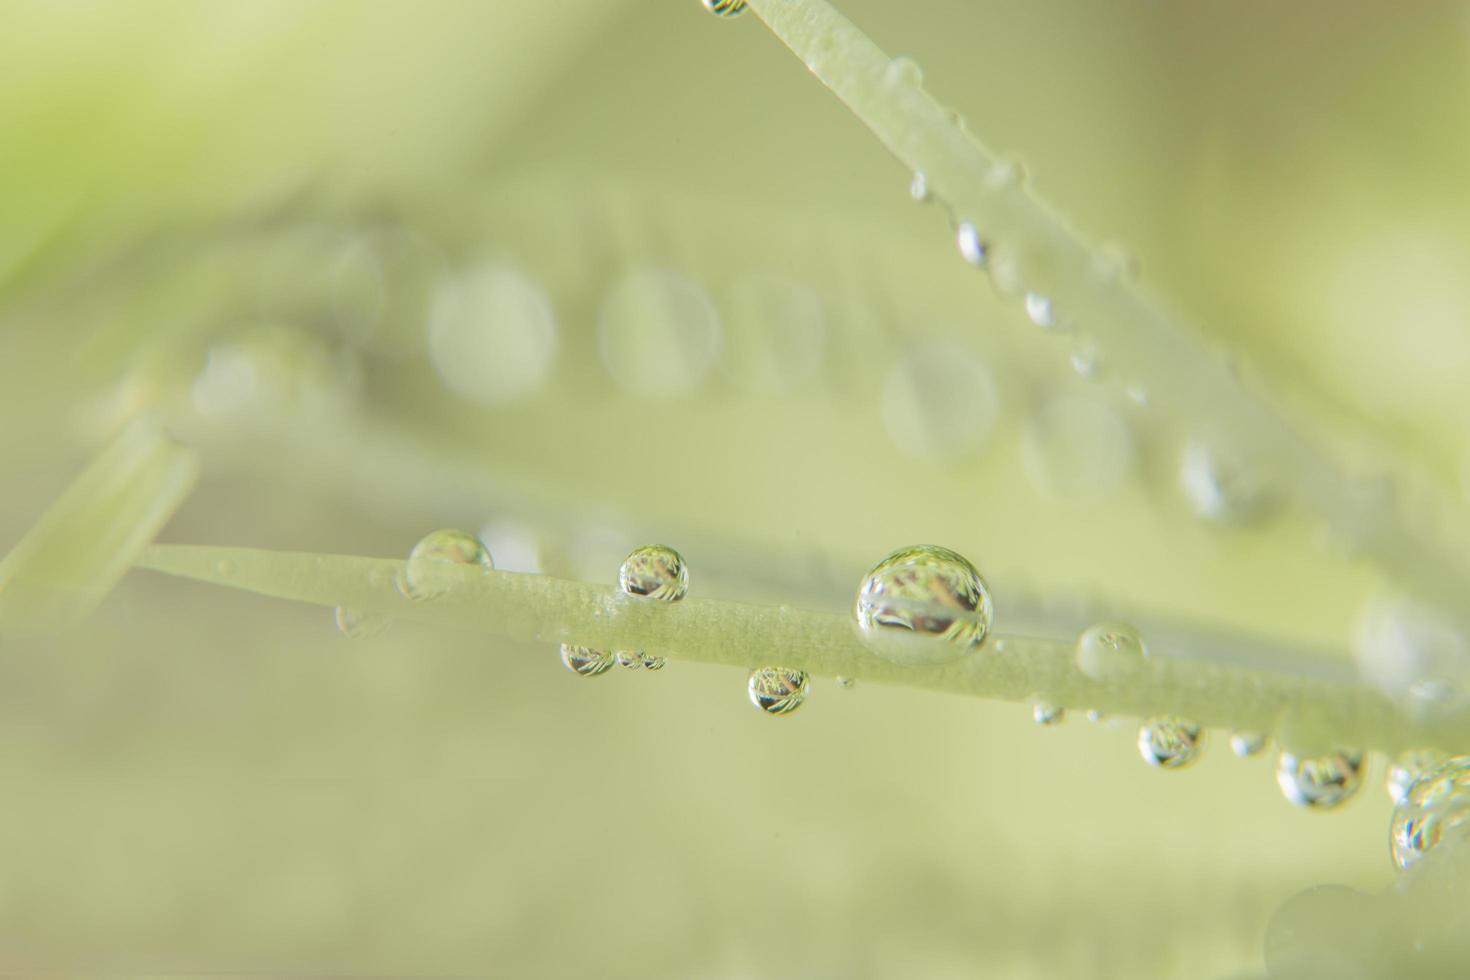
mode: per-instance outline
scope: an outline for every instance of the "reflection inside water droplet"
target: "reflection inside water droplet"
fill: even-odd
[[[1194,722],[1173,716],[1165,716],[1147,719],[1139,729],[1137,743],[1140,755],[1152,765],[1164,768],[1183,768],[1197,759],[1201,746],[1202,733],[1200,727]]]
[[[806,672],[780,667],[764,667],[751,671],[748,681],[748,694],[752,703],[766,713],[774,715],[783,715],[794,711],[804,703],[810,691],[810,681]]]

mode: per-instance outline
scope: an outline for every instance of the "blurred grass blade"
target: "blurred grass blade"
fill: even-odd
[[[105,597],[192,490],[199,472],[196,453],[172,441],[153,422],[138,420],[127,426],[46,512],[0,563],[0,632],[55,632],[70,626],[89,614]]]

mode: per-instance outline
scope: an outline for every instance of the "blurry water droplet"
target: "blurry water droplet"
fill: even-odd
[[[638,651],[616,651],[615,658],[619,666],[629,669],[641,669],[644,665],[644,661],[643,654]]]
[[[923,203],[929,201],[931,196],[925,171],[919,170],[914,173],[909,190],[910,196],[914,201]]]
[[[715,15],[725,17],[733,17],[745,11],[747,5],[745,0],[703,0],[703,4],[706,10]]]
[[[1360,676],[1387,696],[1420,712],[1441,705],[1452,705],[1458,692],[1470,685],[1470,644],[1455,622],[1435,608],[1410,599],[1388,597],[1372,600],[1359,612],[1353,630],[1353,654]]]
[[[1351,798],[1360,788],[1364,754],[1356,750],[1342,749],[1320,756],[1302,757],[1283,751],[1277,761],[1276,778],[1281,791],[1288,801],[1298,806],[1316,809],[1334,808]]]
[[[882,415],[885,427],[898,450],[910,458],[932,463],[955,462],[977,453],[986,443],[994,427],[999,412],[999,398],[991,368],[967,348],[955,343],[933,343],[920,346],[905,354],[889,371],[882,389]]]
[[[1228,452],[1220,446],[1193,439],[1187,442],[1180,460],[1179,485],[1195,514],[1203,519],[1219,523],[1243,523],[1262,516],[1268,508],[1269,494],[1260,470],[1247,461],[1242,454]]]
[[[956,234],[956,244],[961,257],[972,266],[981,267],[986,264],[988,253],[988,246],[981,238],[976,226],[969,221],[959,223]]]
[[[1086,676],[1097,681],[1105,681],[1124,676],[1141,668],[1148,653],[1143,640],[1136,628],[1124,623],[1102,623],[1088,627],[1079,638],[1075,653],[1076,665]]]
[[[703,382],[717,358],[723,340],[720,318],[706,291],[680,274],[665,269],[645,269],[632,272],[615,284],[602,302],[598,319],[598,344],[602,360],[612,379],[629,392],[654,401],[688,393]]]
[[[561,660],[568,669],[581,676],[595,676],[603,674],[611,668],[615,658],[609,653],[592,648],[563,643],[560,647]]]
[[[768,714],[781,715],[794,711],[803,704],[810,691],[810,681],[806,672],[780,667],[763,667],[750,672],[747,692],[752,703]]]
[[[1080,342],[1073,347],[1070,356],[1070,362],[1073,369],[1078,376],[1087,379],[1092,379],[1096,377],[1098,368],[1098,354],[1095,346],[1088,342]]]
[[[1053,499],[1092,503],[1104,502],[1120,490],[1134,463],[1133,437],[1127,422],[1108,400],[1095,391],[1077,390],[1059,394],[1041,401],[1027,420],[1023,434],[1022,461],[1028,476],[1038,489]]]
[[[1259,733],[1244,731],[1236,731],[1230,737],[1230,747],[1233,754],[1239,758],[1246,758],[1257,755],[1263,751],[1266,743],[1265,737]]]
[[[861,582],[854,610],[858,629],[865,643],[879,656],[898,664],[917,665],[944,663],[964,656],[982,644],[990,628],[992,609],[989,591],[974,566],[961,555],[940,546],[920,545],[900,549],[883,558]]]
[[[1125,387],[1125,393],[1128,398],[1137,405],[1141,407],[1146,407],[1149,403],[1149,396],[1146,389],[1140,385],[1134,384]]]
[[[884,81],[888,86],[903,85],[913,87],[922,87],[922,71],[919,65],[911,58],[904,56],[898,56],[891,60],[885,70]]]
[[[338,606],[334,610],[334,621],[339,631],[345,636],[356,639],[379,635],[389,628],[391,621],[388,617],[349,607]]]
[[[1037,293],[1029,292],[1025,295],[1024,304],[1027,317],[1037,326],[1047,329],[1054,328],[1057,324],[1053,305],[1050,299]]]
[[[1035,723],[1042,726],[1054,726],[1060,724],[1065,718],[1065,709],[1052,703],[1041,701],[1035,701],[1032,706],[1032,713]]]
[[[460,566],[470,566],[489,571],[494,567],[490,553],[476,537],[464,531],[453,529],[441,529],[431,533],[419,541],[410,553],[400,590],[409,598],[419,601],[430,599],[445,594],[460,578]]]
[[[1390,839],[1392,857],[1399,868],[1406,870],[1416,865],[1432,850],[1448,839],[1462,840],[1470,834],[1470,756],[1456,756],[1448,759],[1414,783],[1394,810],[1391,824]]]
[[[1093,273],[1100,282],[1115,282],[1120,280],[1137,278],[1139,272],[1137,258],[1121,246],[1111,243],[1107,243],[1099,247],[1093,257]]]
[[[459,397],[489,406],[514,400],[540,387],[552,367],[557,341],[557,328],[551,305],[541,287],[515,268],[491,263],[443,280],[435,290],[428,325],[428,346],[431,362],[446,386]]]
[[[1385,780],[1385,788],[1392,801],[1396,804],[1402,803],[1413,785],[1418,779],[1442,766],[1447,758],[1445,753],[1435,750],[1417,750],[1402,753],[1395,758],[1388,768]]]
[[[640,654],[642,658],[644,669],[655,671],[662,669],[667,663],[666,658],[650,655],[645,652]]]
[[[1192,721],[1172,716],[1149,718],[1139,729],[1137,742],[1140,755],[1152,765],[1164,768],[1181,768],[1194,762],[1200,752],[1202,735],[1200,727]]]
[[[854,689],[856,682],[854,678],[839,675],[835,679],[837,686],[842,689],[847,690]]]
[[[225,559],[221,558],[215,564],[215,571],[218,576],[227,578],[232,576],[236,573],[237,569],[236,563],[231,559]]]
[[[619,570],[619,587],[625,594],[646,599],[671,602],[683,599],[688,590],[688,572],[684,561],[677,551],[664,545],[646,545],[636,549],[625,558]]]
[[[808,391],[822,369],[828,346],[827,308],[820,296],[812,290],[773,272],[741,276],[734,281],[723,297],[729,344],[720,366],[721,374],[759,393]]]
[[[1099,723],[1108,720],[1107,713],[1098,709],[1090,709],[1086,712],[1085,716],[1088,721],[1094,723]]]

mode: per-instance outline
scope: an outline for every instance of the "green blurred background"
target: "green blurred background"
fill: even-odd
[[[1175,487],[1182,428],[1167,413],[1075,377],[1063,342],[1041,335],[954,255],[945,217],[908,199],[908,175],[752,16],[721,22],[690,2],[10,0],[0,10],[0,540],[7,549],[126,418],[151,411],[204,456],[202,483],[164,535],[168,540],[398,556],[435,526],[482,528],[500,566],[610,582],[627,547],[658,538],[684,551],[696,594],[842,609],[866,567],[894,546],[933,540],[968,553],[995,586],[999,629],[1012,609],[1121,608],[1343,652],[1358,608],[1388,584],[1319,545],[1320,529],[1301,507],[1244,528],[1200,524]],[[663,673],[573,678],[552,651],[409,627],[348,641],[325,611],[135,572],[91,620],[52,639],[0,637],[0,971],[698,977],[1218,977],[1261,974],[1265,924],[1282,900],[1318,882],[1385,887],[1388,804],[1376,780],[1342,813],[1300,813],[1280,799],[1267,761],[1229,758],[1220,735],[1198,767],[1165,775],[1138,761],[1129,721],[1037,729],[1025,707],[820,680],[806,709],[784,720],[759,715],[732,670],[673,662]],[[1096,239],[1127,243],[1147,284],[1307,423],[1345,446],[1398,443],[1463,502],[1470,370],[1467,5],[1047,3],[848,1],[840,8],[891,54],[908,54],[986,145],[1022,156],[1035,188]]]

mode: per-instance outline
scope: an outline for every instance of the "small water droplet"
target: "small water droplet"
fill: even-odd
[[[647,654],[648,653],[644,652],[640,654],[642,659],[644,668],[651,671],[656,671],[665,667],[667,662],[666,658]]]
[[[1391,823],[1390,840],[1392,857],[1399,868],[1406,870],[1418,864],[1428,853],[1447,839],[1463,839],[1470,831],[1470,756],[1454,756],[1412,784],[1402,801],[1395,807]]]
[[[1414,783],[1419,779],[1443,765],[1447,757],[1445,753],[1435,750],[1416,750],[1402,753],[1396,757],[1388,769],[1385,779],[1385,788],[1392,801],[1396,804],[1403,803]]]
[[[1239,758],[1247,758],[1260,754],[1265,748],[1266,740],[1264,736],[1256,732],[1236,731],[1230,737],[1230,747],[1233,754]]]
[[[985,176],[984,184],[987,189],[994,191],[1020,186],[1027,180],[1026,166],[1017,156],[1001,156],[995,159]]]
[[[561,660],[568,669],[581,676],[597,676],[603,674],[613,666],[615,659],[611,654],[593,648],[564,643],[560,647]]]
[[[387,617],[349,607],[339,606],[334,609],[334,622],[339,631],[345,636],[356,639],[379,635],[388,629],[392,621]]]
[[[1096,347],[1089,342],[1080,342],[1071,349],[1070,362],[1075,374],[1085,379],[1093,379],[1097,376],[1099,357]]]
[[[781,715],[793,712],[803,704],[810,691],[810,681],[806,672],[780,667],[764,667],[751,671],[748,682],[748,693],[752,704],[769,714]]]
[[[1136,628],[1124,623],[1100,623],[1090,627],[1081,634],[1076,647],[1075,658],[1078,668],[1094,681],[1104,681],[1128,674],[1140,668],[1148,654],[1143,639]]]
[[[927,202],[932,198],[925,171],[919,170],[913,174],[909,190],[910,195],[913,200],[922,203]]]
[[[231,559],[225,559],[221,558],[215,564],[215,571],[218,576],[227,578],[233,576],[237,570],[237,564]]]
[[[725,17],[732,17],[740,14],[745,11],[747,5],[746,0],[703,0],[703,5],[707,11],[715,15]]]
[[[892,662],[908,665],[944,663],[965,655],[982,644],[990,628],[992,608],[988,589],[973,565],[962,556],[944,547],[920,545],[900,549],[883,558],[862,580],[854,609],[859,634],[876,654]]]
[[[886,85],[891,86],[903,85],[916,88],[922,86],[922,71],[919,65],[912,59],[906,56],[897,56],[890,61],[885,70],[884,81]]]
[[[1201,728],[1194,722],[1174,716],[1148,718],[1139,729],[1137,744],[1141,756],[1152,765],[1164,768],[1180,768],[1188,765],[1197,759],[1202,743]]]
[[[1243,454],[1228,452],[1219,446],[1192,439],[1186,443],[1181,457],[1178,476],[1180,488],[1196,515],[1205,520],[1225,524],[1241,524],[1262,516],[1268,508],[1269,493],[1259,470],[1248,462]]]
[[[956,244],[961,257],[969,264],[977,268],[986,265],[989,248],[987,243],[983,241],[975,225],[965,220],[958,225],[956,235]]]
[[[645,545],[634,550],[624,559],[619,570],[619,587],[627,595],[650,600],[670,602],[681,600],[686,595],[688,587],[688,571],[682,556],[674,549],[664,545]]]
[[[1149,396],[1145,388],[1139,385],[1136,384],[1125,387],[1125,393],[1130,400],[1140,407],[1146,407],[1149,403]]]
[[[476,537],[464,531],[455,529],[442,529],[429,533],[415,545],[409,556],[400,589],[408,598],[418,601],[428,600],[444,594],[461,578],[460,566],[472,566],[486,571],[494,568],[490,553]]]
[[[1089,709],[1085,716],[1088,721],[1094,723],[1100,723],[1106,721],[1109,717],[1106,712],[1096,709]]]
[[[854,678],[838,675],[835,680],[838,687],[845,690],[852,690],[855,686],[856,682]]]
[[[1351,798],[1360,788],[1364,754],[1358,750],[1341,749],[1324,755],[1302,757],[1283,751],[1278,759],[1276,773],[1277,782],[1285,798],[1294,805],[1316,809],[1328,809],[1336,807]]]
[[[1035,723],[1042,726],[1055,726],[1065,721],[1065,709],[1057,705],[1044,701],[1035,701],[1032,706],[1032,713]]]
[[[615,658],[618,665],[624,668],[631,669],[641,669],[644,665],[644,659],[641,651],[615,651]]]
[[[1033,292],[1029,292],[1025,295],[1024,304],[1026,314],[1033,324],[1048,330],[1057,326],[1054,308],[1051,300],[1043,295]]]

